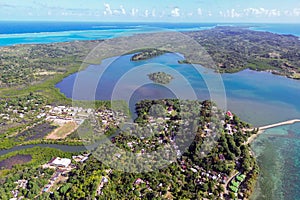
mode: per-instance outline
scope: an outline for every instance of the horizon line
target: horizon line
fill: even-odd
[[[59,23],[57,22],[67,23],[65,22],[72,23],[155,23],[159,24],[159,23],[178,24],[300,24],[300,22],[242,22],[244,21],[238,22],[226,22],[218,21],[204,22],[188,21],[184,22],[166,21],[104,21],[78,20],[75,21],[71,20],[16,20],[12,19],[8,20],[1,20],[0,18],[0,22],[47,22],[49,23],[54,22]]]

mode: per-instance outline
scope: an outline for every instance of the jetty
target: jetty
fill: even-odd
[[[279,126],[293,124],[299,122],[300,122],[300,119],[292,119],[294,120],[290,120],[286,121],[273,124],[260,127],[259,126],[259,130],[264,130],[272,128]]]
[[[250,143],[258,136],[266,130],[272,128],[280,126],[292,124],[300,122],[300,119],[291,119],[293,120],[289,120],[277,123],[272,124],[259,127],[258,126],[258,130],[257,134],[255,134],[248,138],[247,142],[244,144],[246,145]]]

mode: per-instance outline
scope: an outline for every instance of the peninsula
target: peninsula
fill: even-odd
[[[145,60],[159,56],[159,55],[163,55],[163,54],[167,53],[167,51],[156,49],[148,48],[150,49],[145,49],[140,51],[142,52],[139,52],[133,55],[131,58],[132,61],[138,61]]]

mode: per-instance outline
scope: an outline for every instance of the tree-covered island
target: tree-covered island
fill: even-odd
[[[148,48],[150,49],[146,49],[142,50],[139,52],[135,54],[131,57],[131,61],[138,61],[145,60],[159,56],[164,54],[168,52],[168,51],[156,49]]]
[[[156,73],[152,73],[148,74],[148,78],[154,82],[156,83],[163,84],[167,84],[171,82],[174,78],[173,76],[164,72],[154,72]]]

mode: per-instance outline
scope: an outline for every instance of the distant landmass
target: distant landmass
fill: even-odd
[[[219,26],[215,28],[201,31],[187,32],[183,33],[191,37],[201,45],[202,45],[207,52],[212,58],[216,65],[217,69],[221,72],[236,72],[248,68],[261,71],[266,71],[296,79],[300,79],[300,59],[299,61],[300,53],[300,41],[298,37],[291,35],[283,35],[260,31],[254,31],[244,27],[223,26]],[[202,63],[198,63],[206,67],[211,67],[204,62]],[[193,63],[194,58],[187,58],[188,61]]]
[[[155,49],[149,48],[151,49],[145,49],[140,51],[142,52],[139,52],[133,55],[131,58],[132,61],[136,61],[145,60],[161,55],[165,53],[167,53],[167,51],[156,49]]]

